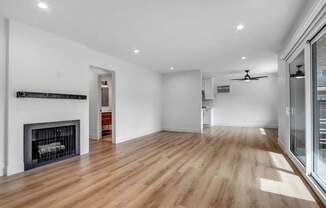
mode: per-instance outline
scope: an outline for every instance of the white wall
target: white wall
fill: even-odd
[[[77,100],[18,99],[14,96],[17,90],[82,94],[89,95],[89,87],[90,65],[115,71],[116,81],[116,142],[118,143],[161,130],[161,90],[162,82],[161,75],[149,70],[91,50],[84,46],[61,38],[37,29],[14,21],[10,21],[9,48],[9,97],[8,142],[9,148],[7,172],[11,174],[23,171],[23,125],[27,123],[77,119],[81,120],[81,154],[88,153],[89,121],[89,101]]]
[[[201,99],[202,77],[201,73],[198,69],[193,71],[180,72],[165,74],[163,77],[163,129],[168,130],[180,131],[193,132],[201,132]]]
[[[255,127],[262,127],[277,128],[278,121],[277,108],[278,96],[277,89],[277,79],[275,74],[271,74],[268,78],[258,80],[258,81],[245,82],[235,81],[230,81],[231,77],[230,76],[216,77],[215,82],[215,90],[217,85],[231,85],[230,93],[217,93],[213,104],[214,110],[214,125],[223,126]]]
[[[5,81],[6,75],[6,71],[5,73],[6,65],[6,40],[5,36],[6,36],[5,20],[2,18],[0,18],[0,175],[1,177],[4,173],[5,161],[5,96],[6,90],[5,92],[6,86],[6,79]]]
[[[12,21],[11,20],[9,34],[9,77],[8,142],[8,161],[7,172],[10,174],[23,171],[23,130],[24,124],[58,121],[69,120],[80,120],[81,137],[80,146],[80,151],[82,155],[88,152],[88,100],[63,100],[41,99],[17,99],[15,95],[15,91],[27,91],[83,94],[88,95],[88,72],[83,70],[85,63],[80,60],[85,58],[84,54],[80,52],[85,51],[85,47],[56,37],[25,25]]]
[[[284,61],[280,58],[278,58],[278,88],[279,92],[278,113],[278,141],[281,146],[285,149],[289,149],[289,140],[290,130],[289,119],[288,115],[287,108],[290,104],[289,103],[289,81],[288,77],[289,65]]]
[[[100,137],[99,133],[100,133],[99,127],[100,111],[99,113],[100,105],[100,90],[99,75],[94,71],[92,69],[89,78],[90,79],[89,84],[89,133],[89,137],[92,139],[99,139]]]

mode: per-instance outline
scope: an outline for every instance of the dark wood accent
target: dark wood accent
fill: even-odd
[[[110,112],[102,112],[102,134],[103,138],[105,136],[112,136],[112,113]]]
[[[84,95],[67,94],[49,93],[33,92],[17,91],[16,94],[17,98],[39,98],[56,99],[71,99],[86,100],[88,96]]]

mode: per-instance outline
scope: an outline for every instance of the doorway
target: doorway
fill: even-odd
[[[89,104],[89,138],[95,140],[99,140],[111,143],[115,143],[115,116],[115,87],[115,79],[114,72],[109,70],[94,66],[90,66]]]

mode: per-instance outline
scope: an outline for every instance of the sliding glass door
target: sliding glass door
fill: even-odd
[[[313,144],[313,174],[312,174],[314,178],[325,191],[326,189],[326,35],[322,35],[317,41],[313,43],[312,48],[312,66],[313,100],[313,127],[314,131]]]
[[[290,130],[290,150],[301,163],[305,166],[306,162],[306,155],[305,132],[305,77],[304,56],[304,52],[301,52],[297,57],[290,65],[290,81],[289,79],[290,87]]]

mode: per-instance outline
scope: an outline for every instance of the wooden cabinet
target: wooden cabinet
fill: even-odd
[[[112,113],[110,112],[102,112],[102,136],[112,136]]]

